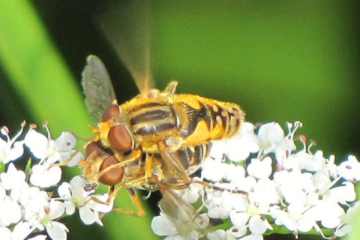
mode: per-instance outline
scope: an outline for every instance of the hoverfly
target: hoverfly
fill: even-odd
[[[100,59],[95,56],[89,56],[87,60],[87,64],[83,72],[83,85],[86,95],[86,103],[90,112],[99,123],[97,128],[94,129],[96,136],[87,145],[85,151],[86,160],[81,163],[84,170],[85,177],[91,182],[97,183],[99,182],[113,187],[110,195],[115,198],[116,192],[115,185],[127,189],[142,189],[152,191],[161,189],[161,185],[166,188],[173,189],[179,189],[186,188],[190,182],[189,176],[199,168],[201,161],[208,156],[210,148],[210,143],[206,142],[201,144],[195,145],[182,146],[174,151],[166,153],[169,159],[176,159],[175,163],[166,161],[159,152],[148,152],[143,150],[140,145],[134,143],[132,138],[127,137],[127,133],[130,131],[128,127],[120,125],[126,121],[124,115],[120,114],[120,106],[113,100],[115,96],[108,73]],[[106,142],[103,140],[105,135]]]
[[[238,131],[244,119],[244,114],[238,105],[231,103],[223,102],[191,94],[176,94],[177,82],[170,82],[163,92],[152,88],[149,65],[146,61],[139,64],[141,70],[134,68],[140,60],[129,57],[129,48],[123,46],[121,50],[122,59],[132,74],[140,91],[139,95],[124,103],[118,105],[109,75],[104,65],[98,57],[92,55],[87,58],[87,62],[82,75],[82,84],[84,91],[87,108],[98,124],[94,129],[95,136],[86,146],[86,158],[81,164],[84,171],[84,175],[90,182],[101,183],[110,186],[109,202],[115,199],[118,188],[123,188],[129,190],[132,200],[138,209],[137,215],[145,214],[135,193],[135,189],[143,189],[151,191],[160,190],[163,196],[160,206],[185,236],[190,231],[196,211],[191,205],[184,202],[173,190],[183,189],[188,187],[191,182],[191,174],[199,168],[201,161],[208,156],[211,140],[229,138]],[[148,49],[144,48],[144,59],[149,56]],[[145,24],[137,24],[143,28]]]
[[[149,178],[153,175],[154,155],[159,155],[162,169],[174,178],[186,182],[190,182],[184,161],[179,156],[178,152],[190,150],[186,148],[196,148],[213,140],[222,139],[230,137],[238,131],[243,120],[244,114],[236,104],[218,101],[190,94],[175,94],[177,82],[171,82],[162,93],[156,89],[151,89],[120,105],[116,103],[114,91],[111,86],[111,81],[101,60],[95,56],[90,56],[86,67],[83,73],[83,85],[86,96],[86,102],[89,109],[99,122],[95,131],[96,135],[93,141],[97,142],[104,147],[113,151],[116,158],[122,161],[121,166],[136,161],[143,153],[147,156],[145,160],[145,178]]]

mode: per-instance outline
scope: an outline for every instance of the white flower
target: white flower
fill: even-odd
[[[20,221],[22,215],[21,214],[21,208],[19,204],[15,201],[8,197],[6,197],[0,200],[0,226],[5,226],[5,227],[18,222]]]
[[[41,220],[41,224],[42,223],[51,239],[56,240],[66,240],[66,236],[68,231],[67,227],[62,223],[61,223],[57,221],[54,221],[63,216],[65,209],[65,207],[63,203],[58,201],[50,201],[50,202],[45,213],[46,213]]]
[[[305,203],[309,193],[313,192],[314,189],[313,184],[312,175],[308,173],[302,173],[299,171],[291,171],[293,172],[285,171],[279,171],[274,174],[274,181],[276,184],[279,191],[284,199],[288,203],[298,202]]]
[[[242,182],[245,177],[245,169],[240,165],[235,165],[231,163],[226,163],[221,160],[217,159],[206,159],[202,165],[202,167],[201,178],[204,179],[216,182],[226,181],[237,182]]]
[[[42,134],[38,132],[33,128],[30,128],[25,137],[24,140],[25,145],[29,148],[33,155],[37,158],[42,159],[48,156],[49,152],[49,149],[53,143],[52,144],[52,140],[49,139]]]
[[[252,237],[262,239],[262,234],[266,232],[267,229],[271,229],[271,226],[266,219],[261,217],[263,213],[264,214],[267,214],[268,209],[263,209],[258,207],[253,203],[248,201],[247,205],[244,205],[244,209],[242,210],[232,211],[230,214],[230,219],[234,226],[240,229],[249,228],[247,229],[251,232],[250,233],[249,237]]]
[[[42,188],[45,188],[57,185],[61,179],[62,172],[60,167],[56,165],[52,165],[44,164],[42,165],[38,164],[32,167],[32,169],[30,179],[31,184],[38,186]]]
[[[260,148],[266,153],[274,151],[283,141],[285,136],[283,130],[279,124],[274,122],[270,122],[272,123],[263,124],[259,129],[258,134],[258,139]]]
[[[344,185],[332,188],[329,191],[327,198],[333,200],[331,201],[337,202],[343,204],[347,204],[348,202],[352,202],[356,200],[356,196],[355,189],[353,183],[349,182],[345,182]]]
[[[26,177],[24,172],[20,170],[17,170],[13,164],[11,162],[8,166],[7,172],[5,173],[1,173],[0,175],[1,185],[7,190],[11,190],[21,188],[25,183],[26,185],[25,178]]]
[[[25,238],[35,229],[27,222],[22,221],[15,225],[15,226],[12,232],[12,239],[17,240],[27,239]],[[32,239],[31,237],[29,240]]]
[[[230,228],[207,233],[207,238],[213,240],[231,239],[250,240],[262,240],[265,232],[273,227],[267,221],[274,222],[275,226],[285,226],[289,232],[293,232],[296,236],[300,233],[314,230],[323,236],[322,228],[334,229],[334,236],[345,236],[351,228],[346,219],[350,208],[356,200],[354,182],[360,180],[360,164],[354,156],[349,156],[348,160],[336,167],[334,155],[326,159],[322,151],[310,152],[311,144],[307,146],[305,136],[301,137],[302,149],[297,150],[294,140],[296,130],[302,126],[301,122],[288,123],[288,133],[285,137],[284,132],[278,123],[272,122],[260,126],[256,136],[253,125],[249,124],[231,139],[215,142],[209,159],[202,162],[201,180],[208,182],[201,191],[204,208],[200,211],[211,218],[218,219],[229,218],[232,224]],[[165,239],[178,239],[179,235],[169,219],[161,213],[160,216],[154,218],[152,226],[156,234],[167,237]],[[197,202],[199,194],[191,188],[181,191],[184,201],[191,203]],[[253,158],[248,161],[249,153],[255,153]],[[348,180],[342,182],[341,178]]]
[[[306,208],[306,205],[300,202],[296,202],[290,204],[285,210],[281,210],[277,208],[273,208],[271,211],[272,213],[272,217],[276,219],[276,225],[284,225],[288,229],[296,233],[300,231],[301,232],[307,232],[311,230],[316,224],[317,219],[313,212]]]
[[[107,213],[111,211],[112,209],[112,203],[106,203],[108,197],[107,193],[102,195],[96,195],[92,196],[88,202],[84,205],[79,208],[79,212],[80,216],[81,219],[84,224],[89,225],[95,223],[96,223],[102,226],[103,225],[100,218],[100,213]]]
[[[248,122],[245,122],[240,129],[240,131],[231,138],[225,140],[221,140],[221,142],[225,143],[226,147],[226,149],[221,149],[221,152],[226,152],[226,156],[233,161],[237,162],[245,160],[249,155],[251,153],[257,152],[259,150],[258,141],[256,136],[254,132],[254,125]]]
[[[336,228],[342,223],[342,219],[345,215],[345,211],[340,206],[340,205],[332,201],[326,200],[322,200],[311,210],[316,217],[321,223],[323,227],[335,229]]]
[[[23,124],[19,132],[12,138],[8,135],[9,130],[5,127],[1,128],[1,133],[4,137],[4,139],[0,137],[0,163],[4,163],[5,164],[18,158],[23,154],[23,141],[17,141],[23,130],[23,128],[24,124]]]
[[[347,180],[352,181],[359,181],[360,179],[360,163],[355,156],[351,155],[349,155],[347,160],[341,163],[338,168],[338,173],[339,175]]]
[[[79,176],[75,176],[70,182],[70,183],[65,182],[60,185],[58,189],[58,193],[60,197],[64,200],[65,200],[66,212],[69,216],[75,212],[75,208],[84,206],[90,200],[90,196],[92,192],[93,191],[85,191],[85,187],[87,183],[83,178]]]
[[[23,219],[28,222],[33,226],[41,228],[41,224],[40,221],[46,213],[45,214],[45,209],[46,209],[49,203],[49,197],[47,193],[48,192],[42,191],[36,187],[29,187],[24,189],[21,196],[20,195],[19,201],[22,206],[26,206],[24,208]]]
[[[175,226],[173,224],[171,220],[169,220],[167,216],[160,213],[160,216],[157,216],[153,218],[151,223],[151,227],[154,233],[159,236],[173,236],[177,235],[177,230]]]
[[[272,162],[270,157],[266,157],[265,159],[258,159],[256,158],[251,160],[251,162],[247,168],[248,173],[249,175],[259,179],[269,178],[272,172]]]
[[[95,223],[95,222],[102,226],[99,213],[107,213],[111,211],[112,207],[112,203],[107,203],[108,198],[108,194],[98,195],[92,195],[93,191],[86,191],[85,188],[87,183],[82,177],[76,176],[68,183],[62,183],[58,190],[58,194],[65,202],[66,209],[66,213],[70,215],[74,213],[76,207],[79,208],[79,212],[81,220],[87,225]]]
[[[323,156],[323,155],[322,151],[318,151],[314,154],[309,153],[304,150],[300,151],[289,156],[289,157],[284,160],[284,168],[288,170],[305,170],[311,172],[316,172],[324,169],[326,163],[326,159]]]
[[[217,182],[222,180],[226,175],[226,171],[228,166],[228,164],[221,163],[220,161],[212,159],[208,159],[206,160],[205,160],[202,166],[203,169],[202,170],[201,177],[206,179],[209,180]]]
[[[33,128],[30,128],[28,132],[25,137],[24,141],[25,145],[29,147],[30,150],[35,157],[41,160],[41,163],[45,162],[45,160],[47,164],[52,164],[59,163],[63,165],[74,166],[78,164],[82,157],[82,155],[74,150],[76,143],[76,139],[73,134],[67,132],[63,132],[55,141],[51,137],[49,131],[47,127],[45,127],[48,132],[48,136],[47,137],[42,134],[38,132]]]
[[[251,192],[249,192],[248,198],[253,202],[260,208],[264,208],[265,209],[269,207],[270,205],[279,203],[280,199],[280,195],[279,195],[277,187],[275,183],[269,179],[259,179],[253,187],[253,188]]]
[[[190,232],[186,232],[186,235],[183,235],[178,232],[178,230],[172,221],[165,215],[161,213],[160,214],[160,215],[153,218],[151,223],[151,227],[154,233],[160,236],[164,236],[166,240],[172,240],[176,239],[181,240],[197,240],[202,236],[195,230],[200,230],[195,228],[194,229],[194,230]],[[196,227],[205,228],[208,224],[208,219],[206,215],[202,214],[195,219],[193,220],[197,223],[192,224],[198,226]]]
[[[12,235],[11,230],[8,229],[8,228],[0,226],[0,239],[5,240],[11,240],[12,236],[10,235]]]

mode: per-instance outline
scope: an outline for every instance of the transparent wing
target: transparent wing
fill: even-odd
[[[193,230],[197,230],[202,227],[195,221],[194,221],[197,216],[196,209],[190,204],[184,201],[177,193],[170,189],[164,189],[160,192],[162,192],[162,198],[159,203],[159,207],[161,208],[162,212],[166,214],[166,215],[174,225],[181,236],[188,236]]]
[[[107,38],[113,45],[117,53],[130,72],[135,81],[138,88],[141,93],[147,93],[150,89],[154,87],[151,74],[151,66],[150,57],[151,45],[150,32],[151,20],[150,16],[151,8],[151,4],[149,0],[133,0],[129,1],[120,1],[113,5],[109,11],[100,18],[101,26]]]
[[[93,55],[89,55],[87,58],[87,62],[85,67],[82,73],[82,86],[84,91],[85,97],[85,102],[89,112],[96,122],[100,121],[103,114],[107,108],[111,105],[112,101],[116,99],[115,93],[108,73],[103,63],[97,56]]]
[[[161,160],[160,160],[164,169],[163,171],[166,179],[165,183],[171,185],[181,186],[188,185],[190,181],[190,179],[186,170],[182,163],[181,155],[177,154],[179,152],[170,152],[165,149],[160,151]],[[183,161],[188,161],[188,159],[183,159]]]

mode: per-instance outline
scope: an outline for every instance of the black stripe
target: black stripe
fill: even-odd
[[[209,130],[211,130],[212,124],[212,120],[211,107],[209,107],[206,105],[199,102],[199,103],[201,107],[198,114],[198,117],[204,120]]]
[[[141,105],[135,106],[135,107],[128,110],[128,113],[131,113],[139,110],[143,108],[158,106],[166,106],[165,104],[154,102],[148,102],[150,103],[146,103]]]
[[[226,109],[221,108],[220,113],[221,118],[222,122],[223,130],[224,128],[224,133],[227,134],[227,132],[225,132],[230,130],[226,128],[228,128],[230,118],[229,113]]]
[[[144,122],[155,120],[159,120],[164,119],[171,116],[171,112],[167,111],[159,110],[152,110],[154,111],[148,110],[150,111],[141,114],[132,118],[130,121],[131,124],[134,125],[139,123]]]
[[[171,123],[163,123],[165,124],[155,125],[151,125],[144,127],[140,128],[134,132],[136,133],[134,134],[145,135],[149,135],[157,133],[168,130],[174,129],[176,126],[175,124]]]

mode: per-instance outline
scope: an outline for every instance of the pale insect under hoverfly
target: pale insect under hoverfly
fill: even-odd
[[[128,47],[129,41],[119,50],[120,56],[131,72],[141,93],[132,99],[120,105],[117,102],[110,78],[104,65],[96,56],[89,56],[84,70],[82,83],[86,98],[86,105],[97,123],[95,130],[95,137],[86,145],[86,159],[81,164],[84,170],[85,177],[91,182],[102,183],[110,186],[110,202],[116,195],[118,188],[128,189],[135,204],[138,208],[137,216],[144,214],[139,200],[135,193],[135,189],[143,189],[151,191],[160,190],[163,196],[160,206],[178,228],[179,232],[185,235],[194,227],[193,220],[196,213],[195,209],[180,198],[173,190],[187,188],[191,182],[191,174],[199,168],[200,164],[208,155],[211,140],[229,138],[238,131],[244,119],[244,114],[237,104],[223,102],[190,94],[175,94],[177,82],[170,82],[163,92],[153,88],[149,68],[149,48],[143,47],[143,54],[137,52],[139,48]],[[146,30],[146,24],[136,24]],[[140,7],[135,10],[144,9]],[[137,14],[136,19],[140,19]],[[143,59],[138,58],[143,55]]]

